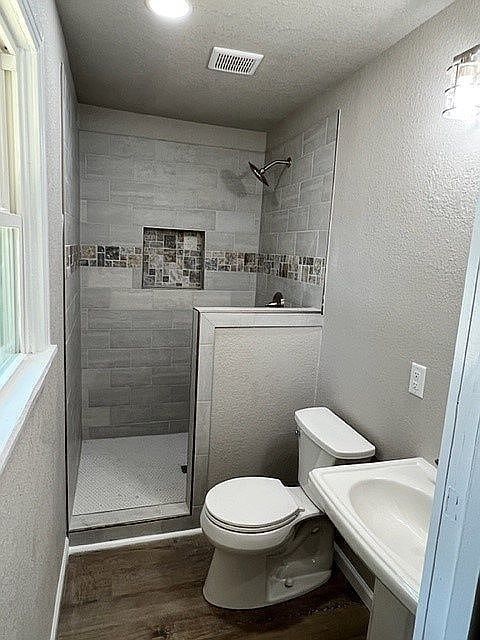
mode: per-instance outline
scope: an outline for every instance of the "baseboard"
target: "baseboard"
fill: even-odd
[[[69,539],[65,537],[65,541],[61,566],[57,586],[51,630],[50,640],[56,640],[59,618],[64,586],[66,570],[69,556]]]
[[[143,544],[171,539],[196,536],[202,533],[201,528],[192,529],[142,536],[121,539],[81,545],[71,546],[69,550],[69,555],[74,555],[96,551],[138,546],[139,544]]]
[[[373,600],[373,592],[351,561],[336,543],[334,546],[334,558],[335,562],[350,584],[367,608],[371,611]]]

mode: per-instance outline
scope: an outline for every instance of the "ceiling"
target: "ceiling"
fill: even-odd
[[[308,99],[332,83],[346,76],[386,49],[451,2],[444,0],[192,0],[194,11],[186,20],[175,23],[163,21],[147,9],[143,0],[57,0],[80,102],[112,108],[201,122],[259,130],[267,130]],[[211,49],[214,45],[261,53],[266,55],[254,77],[240,76],[207,70]]]

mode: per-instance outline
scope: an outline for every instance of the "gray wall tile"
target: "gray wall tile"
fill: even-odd
[[[234,194],[228,191],[213,190],[206,188],[202,188],[198,193],[198,208],[203,209],[227,211],[233,211],[236,207],[236,199]]]
[[[335,148],[335,142],[333,142],[317,149],[316,148],[313,158],[313,175],[315,176],[324,175],[332,171],[332,167],[334,166]]]
[[[318,178],[313,178],[303,181],[300,186],[300,194],[299,201],[300,205],[309,205],[323,201],[324,182],[323,177]]]
[[[111,386],[116,387],[129,386],[127,387],[147,386],[152,383],[152,367],[132,367],[130,368],[116,368],[111,370],[110,375]]]
[[[109,153],[110,149],[110,136],[106,134],[92,132],[86,131],[82,131],[79,137],[79,149],[80,153],[98,154],[105,155]]]
[[[177,213],[176,224],[176,228],[191,230],[199,230],[206,231],[215,229],[215,211],[209,210],[202,211],[202,210],[187,209]],[[207,207],[207,209],[211,209],[211,207]]]
[[[172,386],[179,385],[184,386],[189,384],[190,378],[190,365],[175,365],[173,366],[156,366],[152,368],[152,384],[161,386],[163,385]]]
[[[175,313],[171,310],[165,310],[138,310],[134,312],[129,312],[129,316],[131,320],[132,326],[135,330],[146,329],[160,329],[174,327],[174,319],[182,312],[175,311]]]
[[[110,136],[110,153],[115,156],[138,157],[153,160],[155,156],[155,145],[154,141],[149,139],[123,136],[115,135]]]
[[[188,412],[184,406],[190,380],[192,309],[194,304],[227,306],[251,304],[255,294],[256,274],[207,274],[206,291],[146,291],[141,288],[141,268],[124,268],[82,267],[82,319],[84,348],[83,393],[87,403],[84,425],[85,433],[93,437],[127,435],[131,433],[175,432],[186,429]],[[190,144],[185,144],[125,136],[92,133],[81,131],[80,135],[82,190],[82,243],[96,245],[141,244],[143,225],[206,231],[206,246],[208,250],[258,251],[262,196],[262,186],[246,171],[248,159],[263,165],[264,154]],[[146,401],[150,386],[157,390],[148,409],[135,407],[143,392]],[[93,390],[92,403],[111,402],[107,407],[89,407],[89,390]],[[118,407],[128,397],[132,404]],[[131,398],[124,391],[137,393]]]
[[[277,172],[273,174],[276,181],[272,181],[273,189],[264,190],[262,206],[260,245],[260,253],[294,254],[326,257],[331,206],[336,137],[337,116],[333,113],[331,117],[322,118],[317,125],[267,151],[266,156],[267,160],[290,155],[293,160],[291,167],[281,174]],[[275,291],[281,290],[285,297],[287,306],[320,306],[323,298],[323,284],[313,286],[303,282],[259,274],[257,278],[256,304],[264,304],[271,299]],[[284,209],[287,213],[288,221],[287,227],[283,227]]]
[[[87,389],[99,387],[99,386],[108,387],[110,386],[110,373],[108,370],[100,369],[84,369],[82,372],[82,384],[83,388]]]
[[[170,208],[141,206],[133,205],[133,224],[141,227],[144,226],[150,226],[164,228],[174,228],[176,224],[178,212]]]
[[[325,118],[316,126],[308,130],[303,133],[303,155],[304,155],[313,151],[319,147],[325,145],[327,142],[326,138],[327,134],[327,119]]]
[[[103,426],[107,426],[111,424],[110,407],[99,407],[97,408],[84,408],[82,411],[82,422],[84,427]]]
[[[228,232],[242,232],[246,233],[255,231],[255,214],[250,212],[248,213],[236,211],[217,211],[216,216],[215,228],[217,231]]]
[[[110,389],[95,388],[89,390],[89,407],[108,407],[120,405],[126,405],[130,404],[130,390],[127,386],[122,388]]]
[[[288,211],[288,231],[302,231],[309,229],[308,224],[310,209],[309,207],[297,207],[299,208],[292,209]]]
[[[117,225],[122,224],[131,224],[133,216],[133,208],[131,204],[122,204],[110,202],[100,202],[88,199],[90,200],[86,200],[86,221],[90,224],[113,224]],[[97,241],[95,244],[99,244]]]
[[[106,331],[83,331],[81,335],[81,340],[83,347],[87,349],[92,348],[99,349],[104,348],[108,348],[110,345],[110,332]]]
[[[315,229],[328,229],[329,225],[331,209],[331,202],[330,201],[326,202],[318,203],[309,207],[309,211],[308,220],[308,229],[314,230]]]
[[[92,330],[113,329],[130,329],[132,326],[132,320],[130,312],[121,310],[93,309],[89,309],[87,317],[87,327]]]
[[[206,272],[205,277],[205,288],[217,290],[238,291],[252,290],[255,286],[255,274],[239,272],[232,273],[228,272]]]
[[[129,330],[127,331],[115,330],[110,331],[110,346],[113,348],[133,348],[135,347],[144,348],[152,346],[152,332],[143,330]]]
[[[316,255],[318,232],[316,231],[307,231],[305,232],[298,232],[296,238],[296,244],[295,253],[299,255],[303,255],[312,256]]]
[[[125,269],[102,267],[81,267],[82,288],[115,287],[116,288],[130,288],[132,284],[132,275],[130,269]]]
[[[258,251],[259,239],[258,229],[255,233],[251,233],[235,232],[234,237],[234,247],[236,251],[254,252]],[[209,248],[207,241],[207,249]]]
[[[235,244],[235,236],[233,232],[231,233],[215,231],[207,231],[205,238],[205,246],[206,250],[224,250],[235,246],[235,250],[237,248]],[[256,239],[258,247],[258,236]]]
[[[128,158],[114,157],[98,155],[86,154],[85,159],[85,177],[98,176],[119,177],[130,178],[134,178],[134,167],[132,163]]]
[[[96,369],[104,368],[109,369],[115,367],[119,367],[130,366],[130,351],[123,349],[89,349],[87,352],[87,366]]]
[[[151,338],[153,347],[163,347],[167,346],[178,347],[187,347],[190,351],[191,339],[191,332],[187,329],[168,329],[170,330],[156,331],[152,332]]]
[[[93,177],[89,178],[82,178],[80,181],[80,197],[84,199],[100,201],[108,201],[110,196],[110,181],[107,179]]]
[[[172,362],[172,348],[158,348],[154,349],[142,348],[136,348],[130,350],[131,356],[131,367],[141,366],[155,366],[163,364],[168,364]]]
[[[108,288],[95,288],[83,287],[81,293],[81,302],[84,308],[109,308],[111,301],[111,290]]]

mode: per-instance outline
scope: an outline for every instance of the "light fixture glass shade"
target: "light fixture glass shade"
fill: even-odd
[[[445,92],[445,103],[443,115],[448,118],[469,121],[475,120],[480,117],[480,44],[456,57],[447,71],[447,88]]]
[[[187,16],[192,11],[192,7],[188,0],[146,0],[147,7],[153,12],[162,17],[169,19],[179,19]]]

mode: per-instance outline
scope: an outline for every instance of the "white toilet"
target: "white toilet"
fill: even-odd
[[[365,461],[373,456],[376,448],[326,407],[305,408],[295,412],[295,419],[299,428],[298,475],[300,486],[286,487],[278,479],[262,477],[244,477],[231,479],[214,486],[207,494],[201,516],[201,528],[215,549],[203,591],[204,596],[210,604],[229,609],[247,609],[263,607],[296,597],[325,583],[331,575],[333,548],[333,527],[321,510],[309,497],[308,476],[312,469],[342,464]]]

